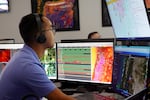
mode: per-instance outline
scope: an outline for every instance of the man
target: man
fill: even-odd
[[[45,97],[49,100],[75,100],[75,99],[65,94],[55,86],[51,80],[49,80],[45,73],[44,69],[39,60],[44,54],[45,49],[54,47],[54,34],[52,24],[50,20],[45,17],[41,15],[37,14],[30,14],[25,16],[21,19],[20,25],[19,23],[19,28],[21,36],[24,41],[24,47],[15,54],[8,63],[2,73],[0,77],[0,100],[22,100],[26,98],[29,98],[26,100],[36,100],[31,97],[33,97],[40,98]]]
[[[100,39],[101,37],[101,35],[97,32],[92,32],[88,34],[88,39]]]

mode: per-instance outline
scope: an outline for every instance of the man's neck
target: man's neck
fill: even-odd
[[[36,53],[39,58],[40,59],[44,54],[45,49],[43,45],[35,43],[34,43],[31,45],[30,46]]]

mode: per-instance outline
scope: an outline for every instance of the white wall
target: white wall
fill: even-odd
[[[79,4],[80,20],[80,29],[81,30],[77,31],[57,32],[56,35],[56,41],[59,41],[63,39],[83,39],[87,38],[88,33],[93,31],[97,31],[102,34],[102,38],[109,38],[114,37],[114,36],[113,32],[112,27],[102,27],[102,23],[101,18],[102,15],[101,10],[101,0],[79,0]],[[31,0],[10,0],[10,12],[8,13],[4,13],[0,14],[0,39],[7,38],[14,38],[17,43],[19,43],[23,42],[20,36],[18,26],[20,20],[22,16],[27,15],[25,14],[31,13]]]

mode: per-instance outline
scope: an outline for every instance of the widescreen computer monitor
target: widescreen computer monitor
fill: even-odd
[[[145,89],[146,88],[148,71],[148,67],[150,67],[148,64],[149,64],[150,52],[150,47],[148,46],[115,46],[114,49],[114,60],[113,73],[112,84],[113,90],[117,91],[116,92],[121,94],[127,97],[135,94]]]
[[[112,78],[113,60],[113,42],[82,42],[80,43],[57,43],[57,47],[58,71],[58,80],[63,80],[80,82],[97,83],[107,84],[111,84]]]
[[[145,39],[150,40],[150,27],[146,10],[145,4],[144,1],[146,0],[105,0],[107,4],[108,11],[111,19],[112,25],[115,35],[117,39],[126,40],[130,40],[134,39],[141,40]]]
[[[49,79],[56,80],[57,78],[57,70],[56,55],[56,42],[53,48],[49,48],[45,50],[44,55],[41,59],[40,59],[42,64],[43,64],[45,71]]]
[[[6,43],[4,44],[0,44],[0,74],[1,72],[7,63],[17,50],[21,49],[23,46],[23,44],[12,44]]]

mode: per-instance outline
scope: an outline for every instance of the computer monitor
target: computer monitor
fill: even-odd
[[[56,80],[57,78],[57,70],[56,55],[56,42],[53,48],[49,48],[45,50],[44,55],[41,59],[40,59],[42,64],[43,64],[45,71],[49,79]]]
[[[150,40],[150,27],[148,18],[144,1],[146,0],[105,0],[107,4],[108,11],[111,19],[112,25],[114,32],[115,35],[117,39],[126,40],[135,40],[135,39],[139,40],[145,39]]]
[[[115,46],[114,49],[114,60],[113,73],[112,84],[113,90],[114,90],[118,93],[122,94],[122,95],[127,97],[137,93],[145,89],[146,88],[146,84],[148,72],[148,67],[150,67],[148,64],[149,64],[150,52],[150,46]]]
[[[0,0],[0,13],[8,12],[10,8],[9,7],[9,0]]]
[[[107,84],[111,84],[112,78],[113,60],[113,42],[82,42],[80,43],[57,43],[57,48],[58,72],[58,80],[65,80],[70,81],[81,82],[86,83],[84,82],[91,83],[98,83]]]
[[[4,44],[0,44],[0,74],[1,72],[7,63],[17,50],[21,49],[23,46],[23,44],[12,44],[6,43]]]

